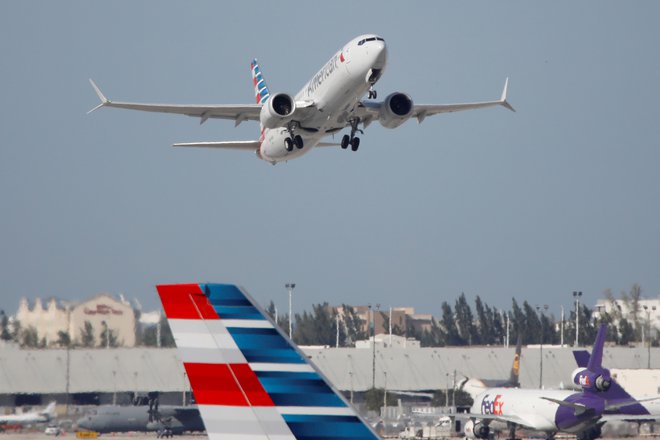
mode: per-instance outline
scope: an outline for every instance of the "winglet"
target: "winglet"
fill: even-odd
[[[509,78],[507,77],[505,81],[505,83],[504,87],[500,101],[500,105],[501,105],[510,110],[514,112],[516,112],[516,110],[508,103],[507,98],[508,86],[508,82]]]
[[[86,113],[89,114],[105,105],[110,102],[103,94],[99,88],[91,78],[90,77],[89,81],[95,92],[99,98],[101,102],[102,103],[98,105]]]

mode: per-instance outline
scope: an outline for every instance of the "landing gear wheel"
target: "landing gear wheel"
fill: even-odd
[[[371,88],[368,92],[368,99],[376,99],[377,97],[377,91],[372,89]]]
[[[296,135],[294,138],[294,143],[298,149],[302,149],[304,145],[302,137],[300,135]]]
[[[347,148],[349,144],[351,139],[350,139],[349,135],[344,135],[342,138],[341,143],[341,147],[342,149],[346,149]]]
[[[352,151],[357,151],[359,147],[360,142],[360,138],[356,137],[354,137],[351,141],[351,147]]]
[[[285,138],[284,143],[286,151],[291,152],[293,149],[293,142],[291,138],[290,137],[286,137],[288,138]]]

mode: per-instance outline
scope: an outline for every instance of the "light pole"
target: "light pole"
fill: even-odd
[[[653,306],[649,309],[648,305],[644,305],[643,307],[646,312],[647,316],[648,330],[648,349],[647,368],[651,370],[651,347],[652,343],[651,330],[651,322],[650,317],[651,309],[654,313],[656,309],[656,306]]]
[[[384,378],[384,399],[383,403],[384,409],[383,414],[383,418],[386,422],[387,418],[387,372],[383,370]]]
[[[582,295],[582,291],[573,291],[573,296],[575,301],[576,307],[576,319],[575,340],[575,347],[578,347],[579,341],[579,300]]]
[[[292,341],[292,296],[293,290],[296,286],[296,284],[294,283],[286,283],[285,286],[288,291],[289,301],[289,318],[288,316],[289,324],[289,337]]]
[[[565,306],[561,305],[561,313],[560,332],[560,344],[563,349],[564,343],[564,307]]]
[[[539,317],[541,325],[540,344],[540,374],[539,389],[543,389],[543,343],[544,329],[543,312],[541,311],[541,307],[537,305],[536,308],[539,313]],[[544,305],[542,310],[547,310],[549,305]]]

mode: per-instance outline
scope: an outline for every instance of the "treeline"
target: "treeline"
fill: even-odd
[[[523,344],[561,344],[563,335],[563,344],[574,345],[577,312],[579,321],[578,340],[580,345],[590,345],[593,341],[600,323],[609,323],[607,341],[620,345],[626,345],[641,340],[645,331],[647,340],[658,346],[657,332],[650,325],[640,305],[641,287],[637,283],[627,292],[621,292],[620,299],[616,299],[609,290],[604,293],[611,305],[610,312],[600,311],[596,320],[594,310],[581,303],[577,309],[574,302],[571,310],[566,310],[564,320],[547,311],[547,306],[532,305],[526,300],[521,304],[513,297],[510,310],[501,310],[490,306],[477,296],[472,307],[462,292],[452,305],[446,301],[441,304],[441,316],[421,324],[407,316],[405,330],[393,325],[393,334],[418,339],[424,347],[487,345],[500,345],[505,342],[507,331],[507,318],[509,322],[509,343],[515,344],[519,334]],[[343,304],[344,315],[337,320],[338,310],[325,303],[312,305],[312,311],[294,315],[292,338],[297,344],[335,346],[337,339],[337,326],[339,325],[339,346],[352,346],[358,340],[368,339],[369,333],[364,330],[370,328],[355,312],[352,307]],[[279,327],[287,334],[289,325],[288,316],[280,314],[277,318]],[[375,312],[381,314],[384,328],[388,327],[388,312]],[[275,318],[275,308],[272,300],[267,309],[271,317]],[[621,313],[622,308],[628,311],[625,316]]]
[[[68,331],[58,331],[56,341],[48,341],[45,336],[39,334],[38,329],[31,325],[23,327],[19,320],[10,321],[4,311],[0,309],[0,340],[7,342],[14,342],[22,348],[50,348],[54,347],[67,348],[93,348],[118,347],[123,345],[123,341],[118,339],[117,331],[109,328],[104,324],[98,333],[90,321],[84,321],[83,326],[78,329],[78,338],[72,337]],[[143,326],[137,320],[135,330],[136,346],[160,347],[175,347],[174,339],[165,316],[161,317],[158,325]],[[160,344],[157,342],[160,336]],[[157,331],[160,325],[160,332]]]

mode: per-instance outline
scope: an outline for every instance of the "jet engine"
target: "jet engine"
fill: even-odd
[[[271,129],[285,125],[292,117],[296,109],[295,100],[290,95],[283,93],[278,93],[274,95],[271,95],[263,106],[260,113],[260,121],[263,127]]]
[[[599,392],[605,392],[611,387],[612,381],[609,370],[604,369],[600,372],[596,373],[584,368],[577,368],[572,374],[574,383],[580,386],[584,389],[592,389]]]
[[[468,438],[488,439],[490,432],[489,426],[485,424],[481,421],[468,420],[465,424],[464,428],[464,432]]]
[[[403,93],[397,92],[389,95],[381,104],[379,118],[381,125],[387,128],[396,128],[411,117],[413,110],[413,101],[409,96]]]

